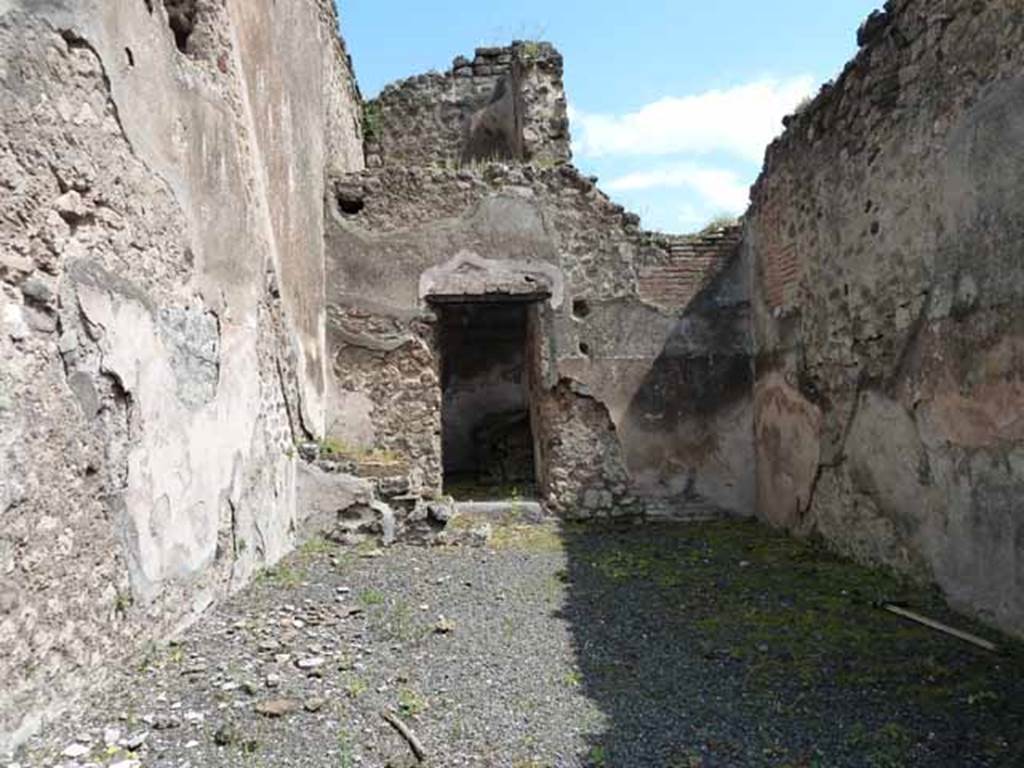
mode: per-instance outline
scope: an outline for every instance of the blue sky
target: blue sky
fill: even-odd
[[[432,69],[447,70],[456,54],[469,54],[478,45],[504,44],[515,38],[551,40],[565,56],[576,165],[601,178],[601,185],[611,196],[642,216],[646,227],[672,232],[696,231],[716,215],[742,213],[749,187],[759,171],[765,145],[781,130],[781,117],[837,73],[856,50],[856,28],[882,0],[630,0],[590,0],[586,3],[563,0],[339,0],[341,23],[365,97],[373,97],[386,83]]]

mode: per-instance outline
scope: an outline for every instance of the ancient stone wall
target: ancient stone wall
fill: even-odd
[[[337,39],[334,11],[328,0],[120,3],[1,0],[0,7],[0,342],[0,752],[102,675],[102,667],[179,626],[291,547],[294,539],[296,440],[324,425],[323,169],[359,170],[363,159],[351,71]]]
[[[490,163],[461,171],[436,167],[383,168],[335,180],[329,241],[329,345],[337,372],[347,367],[339,361],[413,344],[430,353],[421,360],[419,376],[365,366],[370,378],[356,387],[352,378],[333,395],[338,408],[329,415],[334,439],[370,451],[398,446],[402,460],[439,468],[440,398],[418,390],[437,387],[438,343],[419,323],[433,324],[432,300],[491,294],[535,300],[532,377],[536,452],[546,503],[565,515],[652,514],[680,517],[727,512],[747,514],[752,507],[750,477],[749,342],[745,270],[737,268],[737,230],[690,237],[669,237],[641,231],[638,218],[622,209],[571,166]],[[678,449],[680,431],[704,433],[719,416],[719,403],[729,415],[730,439],[716,442],[693,440],[685,451]],[[747,395],[713,382],[741,359]],[[699,387],[703,410],[685,408],[664,419],[661,405],[674,399],[693,401]],[[702,364],[705,372],[680,379],[678,370]],[[658,451],[643,448],[653,433],[660,438]],[[726,318],[718,332],[707,331],[719,315]],[[440,475],[429,474],[427,485],[440,489]],[[360,329],[352,328],[352,315],[360,316]]]
[[[825,87],[815,101],[790,120],[786,134],[770,148],[747,221],[745,249],[752,265],[757,358],[755,409],[759,515],[773,523],[802,531],[818,531],[846,553],[937,581],[954,603],[1012,631],[1024,632],[1024,521],[1019,502],[1024,492],[1024,261],[1021,257],[1024,220],[1019,198],[1024,178],[1024,6],[1008,0],[898,0],[870,18],[860,31],[861,50],[835,83]]]
[[[435,166],[451,168],[478,161],[499,160],[523,160],[546,166],[569,161],[571,155],[566,101],[562,81],[563,59],[549,43],[517,42],[505,48],[478,48],[472,61],[458,56],[449,72],[420,75],[388,86],[364,108],[367,131],[367,165],[371,167],[388,166]]]
[[[391,459],[402,471],[418,470],[427,489],[440,492],[442,484],[440,371],[435,351],[436,335],[432,317],[425,317],[418,313],[383,313],[375,304],[354,300],[348,303],[338,303],[332,290],[328,321],[328,344],[332,395],[329,403],[327,434],[341,451],[360,457],[377,455]]]

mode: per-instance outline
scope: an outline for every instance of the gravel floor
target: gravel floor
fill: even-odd
[[[1024,654],[1019,647],[947,611],[937,596],[743,522],[686,526],[603,529],[499,524],[487,548],[341,550],[320,542],[308,546],[194,627],[178,644],[151,651],[119,676],[83,717],[53,724],[19,755],[20,766],[369,766],[417,766],[408,744],[380,715],[393,710],[425,746],[428,766],[594,766],[692,767],[717,766],[1024,766]],[[891,616],[875,607],[876,600],[894,600],[1001,642],[1004,652],[994,655]]]

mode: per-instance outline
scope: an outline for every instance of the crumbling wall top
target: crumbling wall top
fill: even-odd
[[[563,57],[550,43],[517,41],[506,47],[477,48],[473,60],[459,55],[446,73],[433,72],[405,79],[386,87],[377,98],[365,104],[364,120],[368,166],[459,166],[483,160],[521,161],[553,166],[571,160],[569,127],[563,79]]]
[[[1013,2],[965,2],[961,0],[887,0],[883,10],[873,12],[857,31],[858,52],[836,79],[824,84],[817,95],[783,120],[787,130],[767,148],[763,171],[752,191],[752,213],[760,209],[766,185],[778,168],[791,163],[826,164],[836,152],[843,158],[863,157],[869,166],[874,162],[882,137],[899,129],[901,123],[914,122],[927,113],[956,115],[975,96],[982,72],[993,82],[1017,76],[1016,58],[998,44],[998,30],[1019,25],[1019,7]],[[951,60],[965,63],[975,75],[971,86],[957,90],[947,87]],[[930,127],[937,136],[950,127],[948,121],[941,120]]]

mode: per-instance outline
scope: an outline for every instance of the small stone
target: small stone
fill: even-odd
[[[153,722],[153,728],[159,731],[175,729],[181,727],[181,721],[177,717],[169,715],[160,715],[155,718]]]
[[[62,755],[68,758],[75,759],[83,757],[89,754],[92,749],[88,746],[77,742],[70,745],[63,750]]]
[[[443,524],[447,524],[454,517],[455,511],[455,507],[453,503],[434,502],[427,505],[428,517],[436,522]]]
[[[434,630],[435,634],[447,635],[452,633],[455,629],[455,623],[451,620],[442,615],[441,615],[435,625]]]
[[[238,740],[238,734],[236,729],[229,723],[222,723],[217,729],[214,734],[214,743],[220,746],[228,746],[234,743]]]
[[[306,700],[303,705],[305,710],[310,713],[314,713],[319,711],[325,706],[326,702],[323,698],[315,697]]]
[[[320,667],[325,663],[325,658],[317,656],[303,659],[296,660],[296,666],[300,669],[308,671],[316,669]]]
[[[84,219],[87,213],[87,209],[80,195],[76,191],[72,190],[60,196],[54,201],[53,206],[59,215],[66,221],[70,223],[76,223]]]
[[[256,684],[251,681],[247,680],[242,683],[241,688],[243,692],[250,696],[255,696],[258,692],[258,688]]]
[[[50,279],[45,279],[38,276],[33,276],[24,281],[21,285],[21,289],[23,296],[28,300],[43,305],[48,305],[54,302],[56,295]]]
[[[269,718],[279,718],[293,713],[299,710],[301,705],[297,701],[290,699],[275,699],[258,703],[255,708],[257,713]]]
[[[265,682],[266,688],[277,688],[280,684],[281,680],[280,676],[274,673],[266,674]]]
[[[103,741],[106,746],[112,746],[117,744],[121,739],[122,735],[120,729],[114,728],[105,728],[103,735]]]
[[[493,529],[489,522],[473,527],[469,532],[466,543],[471,546],[486,546],[493,536]]]
[[[302,460],[310,463],[315,461],[319,458],[320,450],[320,446],[316,443],[303,443],[298,446],[298,454]]]
[[[149,731],[141,731],[127,737],[124,742],[125,748],[133,752],[137,751],[144,746],[149,736]]]

